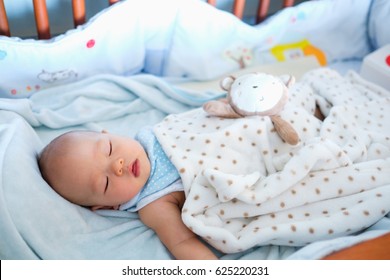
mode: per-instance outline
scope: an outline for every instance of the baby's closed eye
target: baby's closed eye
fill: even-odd
[[[111,156],[112,152],[112,143],[109,139],[109,154],[107,155]]]
[[[109,179],[107,175],[106,177],[106,184],[104,190],[104,194],[107,192],[109,184]]]

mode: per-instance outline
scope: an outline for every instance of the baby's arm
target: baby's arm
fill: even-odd
[[[196,235],[185,226],[181,218],[181,207],[184,200],[184,192],[174,192],[155,201],[142,208],[139,212],[140,217],[144,224],[148,226],[156,232],[160,239],[176,259],[217,259],[217,258],[208,247],[199,240]]]

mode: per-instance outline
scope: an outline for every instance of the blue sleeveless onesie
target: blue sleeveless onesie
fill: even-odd
[[[163,150],[157,139],[153,133],[151,126],[140,130],[135,137],[135,138],[145,149],[151,165],[151,171],[150,176],[145,185],[137,195],[129,201],[119,206],[120,210],[135,212],[151,202],[169,193],[177,191],[183,191],[183,186],[181,182],[179,174],[175,167],[171,162]]]

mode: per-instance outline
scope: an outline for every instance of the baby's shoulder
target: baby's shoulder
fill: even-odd
[[[170,193],[163,196],[151,202],[139,210],[139,212],[153,212],[156,214],[162,213],[163,212],[167,209],[176,208],[181,209],[185,201],[185,196],[183,191],[177,191]]]
[[[181,217],[181,209],[184,203],[185,199],[184,192],[173,192],[166,195],[150,203],[144,207],[139,210],[139,214],[142,221],[147,225],[152,228],[163,226],[164,221],[172,220],[166,217],[172,217],[176,221],[176,217]]]
[[[179,207],[180,208],[180,210],[183,205],[185,200],[185,196],[183,191],[176,191],[167,194],[156,200],[150,203],[150,205],[153,204],[157,205],[160,207],[164,207],[164,205],[175,205]]]

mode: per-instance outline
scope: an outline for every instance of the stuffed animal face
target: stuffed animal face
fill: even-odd
[[[281,111],[287,100],[287,96],[288,90],[286,85],[280,78],[264,73],[251,73],[240,76],[239,78],[227,77],[221,81],[221,87],[228,91],[228,98],[230,104],[236,112],[244,116],[247,115],[259,115],[263,116],[268,115],[275,115]],[[289,79],[288,85],[290,85],[290,81]]]

